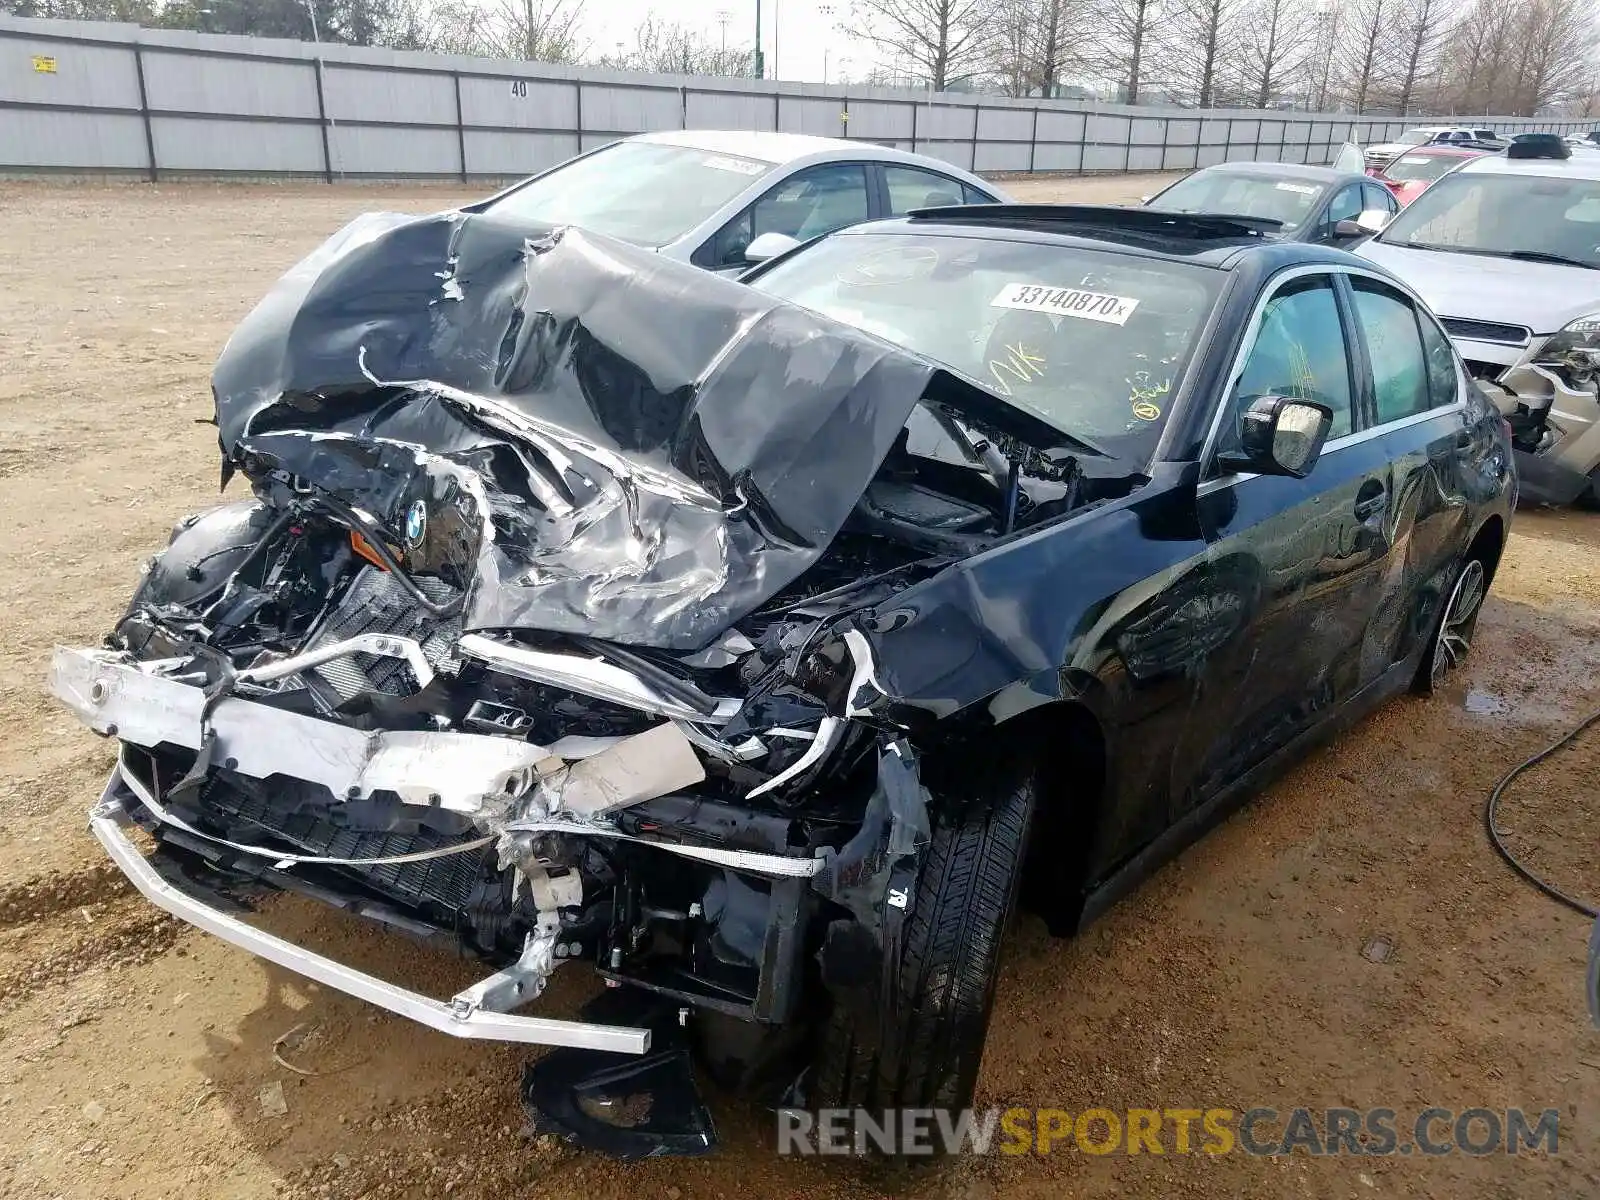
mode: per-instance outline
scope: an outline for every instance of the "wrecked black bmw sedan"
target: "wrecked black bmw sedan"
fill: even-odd
[[[1138,210],[998,206],[930,211],[827,236],[733,283],[576,229],[534,229],[481,212],[358,220],[284,277],[230,339],[213,374],[224,486],[240,475],[249,495],[179,523],[103,647],[57,650],[51,690],[91,728],[120,742],[119,762],[90,818],[94,834],[145,895],[184,919],[292,970],[451,1035],[556,1046],[524,1080],[528,1103],[561,1132],[624,1155],[705,1149],[713,1133],[682,1068],[690,1053],[716,1077],[813,1107],[963,1107],[974,1091],[1008,914],[1020,902],[1069,934],[1317,738],[1407,685],[1430,691],[1467,650],[1507,532],[1515,487],[1506,432],[1425,307],[1386,272],[1332,249],[1269,243],[1249,221]],[[297,892],[486,961],[483,979],[447,1000],[422,995],[255,928],[238,915],[257,893]],[[555,968],[578,961],[609,984],[576,1020],[529,1012]],[[654,1095],[648,1117],[618,1115],[621,1093]]]

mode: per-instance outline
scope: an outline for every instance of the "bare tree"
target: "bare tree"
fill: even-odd
[[[1345,11],[1345,35],[1339,42],[1340,69],[1343,75],[1343,98],[1359,114],[1369,110],[1382,91],[1386,53],[1391,48],[1394,0],[1354,0]]]
[[[1551,106],[1580,98],[1595,82],[1596,65],[1590,48],[1597,36],[1595,11],[1583,0],[1475,0],[1448,32],[1441,60],[1446,74],[1438,90],[1442,106],[1453,112],[1531,116]]]
[[[1033,0],[998,0],[991,21],[991,36],[988,40],[989,62],[988,72],[996,89],[1011,98],[1029,96],[1031,84],[1028,62],[1032,47],[1033,32],[1032,19]]]
[[[1242,31],[1238,40],[1237,65],[1246,103],[1261,110],[1270,106],[1287,85],[1304,71],[1319,30],[1317,21],[1310,19],[1302,0],[1258,0],[1241,18]]]
[[[599,64],[620,69],[687,75],[746,76],[753,72],[753,52],[750,46],[721,46],[688,26],[665,20],[653,11],[634,28],[633,48],[599,59]]]
[[[991,3],[984,0],[853,0],[849,21],[844,25],[845,33],[876,46],[897,61],[909,61],[925,73],[934,91],[945,89],[950,83],[982,71],[987,57]]]
[[[583,0],[500,0],[483,27],[484,47],[492,56],[553,63],[571,63],[581,61],[587,51],[582,35]]]
[[[1094,60],[1100,74],[1116,83],[1124,102],[1131,105],[1138,103],[1142,88],[1146,86],[1155,20],[1158,14],[1160,0],[1104,0],[1095,16],[1100,34],[1094,47]]]
[[[1506,111],[1513,115],[1532,116],[1561,101],[1577,95],[1591,81],[1594,65],[1591,48],[1596,36],[1596,12],[1588,0],[1524,0],[1516,25],[1520,51],[1517,57],[1515,83]]]
[[[1433,70],[1438,52],[1446,34],[1448,13],[1444,0],[1405,0],[1396,17],[1395,24],[1397,61],[1399,65],[1394,106],[1401,116],[1410,115],[1421,81]]]
[[[1184,98],[1202,108],[1215,107],[1226,75],[1237,75],[1236,20],[1240,0],[1175,0],[1162,14],[1159,59],[1162,65],[1162,74]]]
[[[1461,13],[1446,36],[1445,60],[1451,65],[1450,75],[1440,88],[1440,107],[1449,112],[1485,111],[1491,102],[1485,92],[1488,81],[1500,75],[1502,70],[1501,59],[1507,51],[1512,5],[1505,0],[1474,0],[1470,7]],[[1480,96],[1485,107],[1479,108]]]
[[[1000,91],[1013,96],[1054,96],[1065,69],[1082,64],[1083,57],[1076,48],[1081,45],[1091,12],[1090,0],[999,0],[990,14],[990,37],[986,40],[991,75]]]

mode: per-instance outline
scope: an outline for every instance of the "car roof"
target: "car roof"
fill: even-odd
[[[1330,167],[1322,166],[1255,161],[1238,161],[1216,164],[1201,169],[1201,172],[1222,173],[1259,176],[1265,178],[1278,178],[1312,180],[1325,184],[1331,184],[1344,181],[1358,182],[1365,177],[1361,173],[1343,171]]]
[[[1270,269],[1300,263],[1347,264],[1360,261],[1343,251],[1327,247],[1249,236],[1212,238],[1167,236],[1133,224],[1118,229],[1113,223],[1118,213],[1151,214],[1149,209],[1095,209],[1090,206],[1054,205],[978,205],[925,211],[921,214],[862,223],[829,234],[829,238],[915,233],[1104,250],[1166,261],[1198,264],[1221,270],[1233,270],[1248,260]],[[1072,210],[1079,214],[1098,212],[1106,217],[1108,225],[1052,221],[1052,210]],[[1161,214],[1169,217],[1207,220],[1205,214]],[[1223,216],[1210,219],[1225,221],[1241,219]]]
[[[1477,157],[1455,169],[1455,174],[1502,174],[1557,178],[1572,178],[1586,180],[1600,180],[1600,154],[1579,152],[1565,158],[1509,158],[1502,154],[1494,154]]]
[[[1463,158],[1477,158],[1486,156],[1486,151],[1470,149],[1444,145],[1429,145],[1416,147],[1396,158],[1410,158],[1419,156],[1432,157]]]
[[[863,141],[786,132],[688,129],[660,131],[635,135],[624,140],[658,143],[744,157],[779,165],[815,157],[849,157],[879,161],[902,161],[926,166],[960,178],[970,178],[969,173],[943,161]]]

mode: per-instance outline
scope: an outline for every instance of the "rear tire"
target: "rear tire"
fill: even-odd
[[[917,881],[913,906],[905,928],[904,951],[894,1003],[901,1017],[879,1046],[877,1029],[859,1030],[856,1015],[836,1006],[821,1034],[809,1100],[813,1108],[966,1108],[972,1100],[992,1009],[1003,937],[1016,897],[1035,797],[1033,772],[992,802],[934,828]]]
[[[1452,582],[1417,669],[1412,690],[1430,696],[1439,690],[1448,674],[1459,666],[1469,651],[1489,582],[1488,565],[1481,550],[1472,549],[1463,561]]]

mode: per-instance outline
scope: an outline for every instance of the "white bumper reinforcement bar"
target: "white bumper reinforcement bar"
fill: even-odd
[[[148,900],[177,917],[255,955],[291,971],[453,1037],[571,1047],[636,1055],[646,1053],[650,1045],[650,1030],[525,1016],[486,1009],[470,988],[460,996],[466,1003],[436,1000],[365,973],[266,932],[197,900],[163,878],[128,837],[123,827],[131,821],[119,797],[120,771],[114,771],[90,817],[90,829],[117,865]]]

